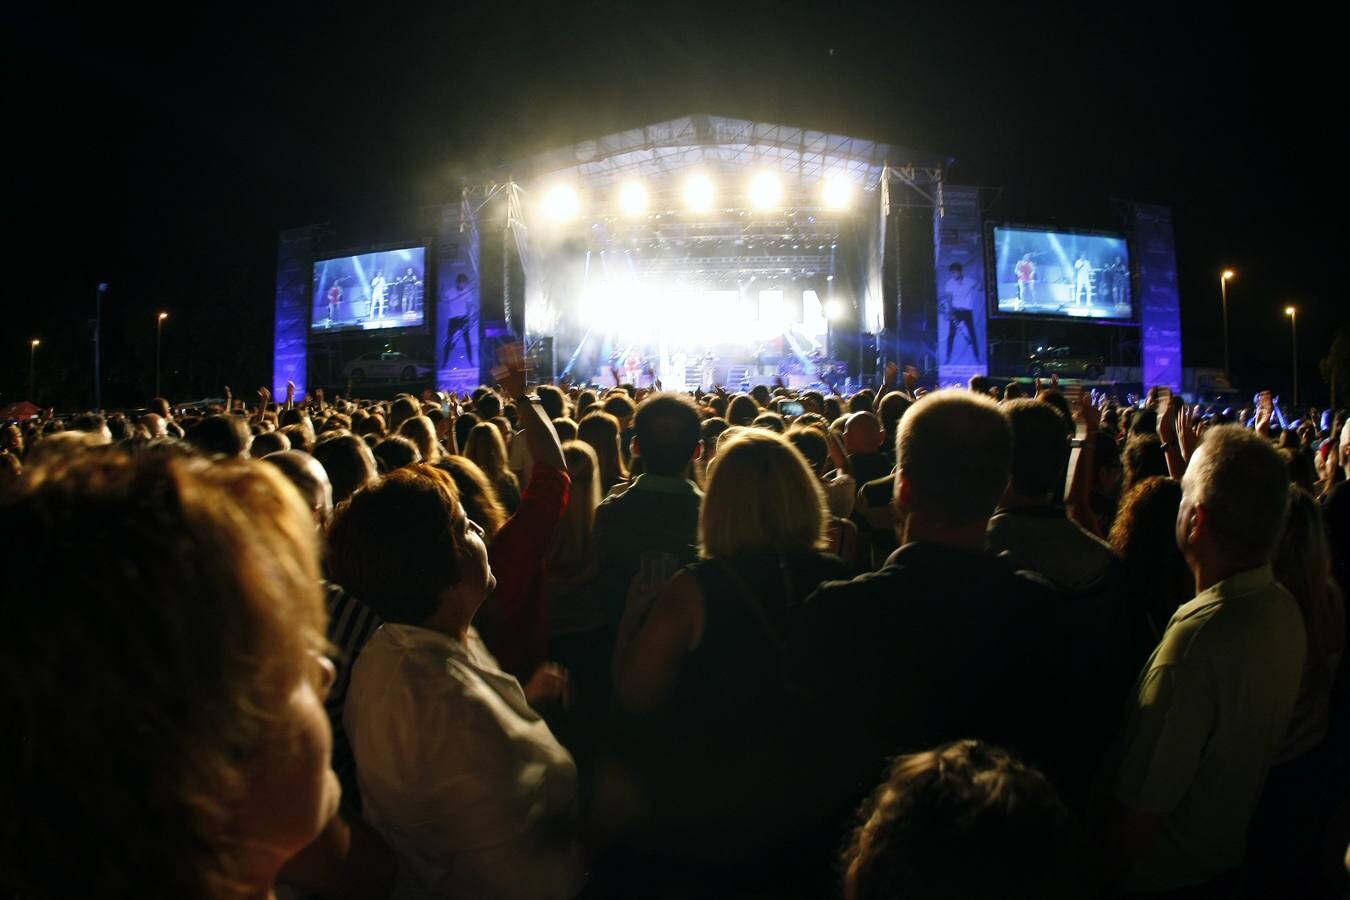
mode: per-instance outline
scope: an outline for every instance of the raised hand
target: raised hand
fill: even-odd
[[[884,375],[886,384],[894,384],[899,374],[899,365],[894,361],[888,361],[885,366]]]
[[[1162,443],[1166,445],[1176,443],[1177,437],[1178,399],[1174,394],[1167,398],[1165,405],[1157,412],[1157,420],[1156,431]]]
[[[1273,415],[1273,410],[1264,407],[1257,410],[1255,419],[1254,428],[1257,434],[1267,438],[1271,437],[1271,426]]]
[[[272,396],[269,388],[263,386],[256,391],[262,405],[265,405],[270,402]]]
[[[1176,426],[1180,449],[1184,459],[1189,461],[1199,443],[1204,424],[1202,419],[1188,406],[1182,405],[1177,417]]]
[[[1093,395],[1091,391],[1080,394],[1077,411],[1079,420],[1084,427],[1086,436],[1091,436],[1096,434],[1100,426],[1101,412],[1099,408],[1094,402]]]

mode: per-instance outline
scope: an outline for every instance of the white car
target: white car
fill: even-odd
[[[398,352],[382,352],[376,351],[363,354],[347,362],[344,367],[344,376],[356,384],[364,381],[385,379],[406,382],[412,382],[431,377],[434,370],[423,362]]]

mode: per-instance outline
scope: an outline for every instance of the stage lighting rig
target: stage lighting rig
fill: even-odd
[[[685,180],[682,193],[686,205],[691,212],[707,212],[712,209],[715,193],[713,183],[708,176],[701,174],[694,174]]]
[[[561,222],[575,218],[579,210],[580,202],[578,194],[572,187],[565,185],[556,185],[546,191],[541,200],[541,210],[550,219]]]
[[[854,190],[852,184],[842,176],[831,176],[824,181],[822,188],[822,198],[824,206],[828,209],[838,211],[847,210],[852,203]]]
[[[779,179],[776,175],[766,172],[762,172],[755,175],[750,181],[748,192],[751,207],[758,210],[782,208],[782,187]]]
[[[621,186],[619,192],[619,206],[624,214],[630,216],[638,216],[646,212],[648,201],[646,189],[639,183],[635,181],[628,181]]]

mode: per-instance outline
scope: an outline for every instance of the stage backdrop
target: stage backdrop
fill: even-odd
[[[448,204],[442,208],[439,224],[436,261],[437,281],[436,319],[434,323],[437,389],[456,392],[472,391],[480,382],[480,357],[482,348],[480,318],[480,283],[477,261],[477,231],[470,207],[466,204]]]
[[[983,238],[978,188],[943,184],[937,222],[936,282],[938,287],[938,381],[940,385],[968,381],[971,376],[988,374],[986,308]]]
[[[1161,206],[1137,204],[1133,208],[1133,252],[1138,279],[1136,296],[1140,298],[1142,335],[1142,368],[1145,388],[1162,385],[1180,392],[1182,385],[1182,367],[1180,312],[1171,210]]]

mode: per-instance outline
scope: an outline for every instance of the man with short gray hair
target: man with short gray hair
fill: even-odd
[[[894,502],[905,523],[903,543],[880,569],[847,582],[826,582],[799,608],[787,658],[795,681],[825,700],[820,734],[829,736],[819,768],[823,778],[871,786],[882,776],[886,759],[904,750],[970,737],[1009,747],[1040,764],[1053,748],[1052,720],[1066,677],[1053,666],[1060,648],[1054,632],[1055,598],[1049,585],[990,552],[985,541],[989,519],[1008,482],[1012,438],[1009,424],[993,400],[961,389],[932,392],[913,404],[899,424]],[[838,797],[842,805],[856,804],[859,797]]]
[[[1287,516],[1289,478],[1284,463],[1267,439],[1235,425],[1209,430],[1187,467],[1176,527],[1176,539],[1195,577],[1197,596],[1177,610],[1139,680],[1122,747],[1116,786],[1118,835],[1125,890],[1143,895],[1175,891],[1177,896],[1220,896],[1238,883],[1247,829],[1269,768],[1283,741],[1299,690],[1306,651],[1306,637],[1301,613],[1293,597],[1275,579],[1269,562]]]

